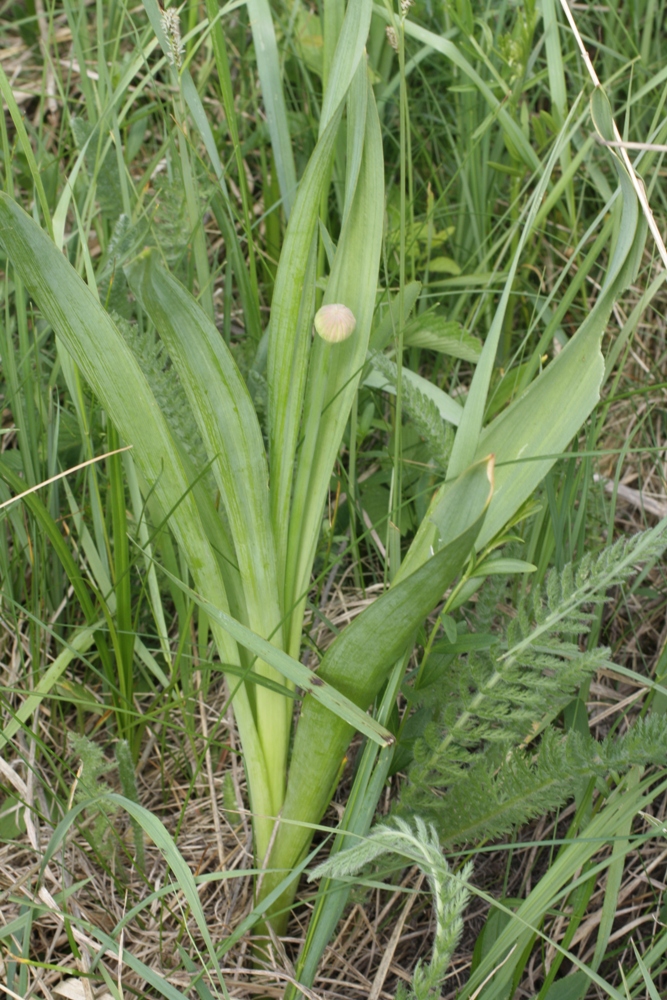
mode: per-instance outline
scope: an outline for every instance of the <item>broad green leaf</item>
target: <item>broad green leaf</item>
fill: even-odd
[[[461,569],[471,550],[470,538],[475,538],[490,502],[493,491],[493,462],[480,463],[453,483],[432,515],[439,537],[435,553],[422,561],[406,557],[392,587],[375,601],[338,636],[325,655],[317,674],[333,683],[361,705],[370,701],[384,676],[386,669],[395,662],[404,650],[409,639]]]
[[[376,746],[367,744],[363,751],[347,801],[344,815],[338,825],[337,834],[331,849],[330,856],[343,849],[345,844],[353,842],[352,838],[365,836],[370,828],[393,761],[393,747],[378,750]],[[320,884],[309,922],[306,937],[296,967],[296,980],[312,988],[321,957],[332,938],[339,920],[343,913],[352,887],[350,883],[323,880]],[[387,690],[383,696],[381,710],[385,709],[389,716],[394,702],[393,691]],[[285,1000],[298,1000],[297,989],[289,989],[285,995]]]
[[[0,197],[0,221],[3,243],[8,256],[23,279],[27,289],[99,397],[124,439],[134,447],[134,456],[150,489],[154,490],[164,511],[171,512],[172,525],[179,542],[188,553],[193,573],[203,572],[224,602],[224,588],[213,556],[203,534],[199,514],[169,429],[133,354],[118,330],[95,296],[49,238],[17,204],[2,193]]]
[[[479,576],[498,575],[502,575],[507,576],[518,573],[529,574],[535,572],[537,568],[536,566],[523,560],[499,557],[486,559],[477,565],[471,575],[471,579]]]
[[[161,10],[160,6],[156,0],[142,0],[142,2],[158,42],[165,56],[171,59],[171,49],[162,23]]]
[[[323,80],[325,89],[330,75],[336,48],[342,27],[346,11],[346,5],[345,0],[324,0],[322,7],[322,15],[321,20],[323,31]]]
[[[463,414],[455,439],[447,474],[448,478],[454,478],[476,458],[481,454],[478,448],[491,380],[496,360],[498,346],[522,253],[531,232],[567,131],[568,121],[559,134],[540,179],[526,209],[520,236],[503,290],[469,389]],[[490,453],[488,447],[484,453]]]
[[[466,530],[470,522],[469,497],[482,497],[488,495],[491,503],[490,491],[495,492],[494,456],[488,456],[475,463],[456,480],[449,480],[442,484],[434,496],[395,578],[395,583],[407,577],[431,558],[443,545]]]
[[[581,1000],[586,994],[590,985],[590,980],[585,971],[579,970],[553,982],[545,994],[543,1000]]]
[[[502,907],[494,906],[487,915],[483,926],[475,942],[470,970],[472,974],[495,942],[512,917],[512,913],[509,900],[502,897],[499,901]]]
[[[458,635],[457,624],[455,620],[449,615],[445,614],[440,616],[440,622],[447,638],[451,644],[455,643]]]
[[[24,282],[27,289],[104,406],[123,439],[134,446],[133,456],[151,495],[155,497],[186,557],[196,585],[217,606],[227,610],[227,596],[217,557],[207,537],[191,485],[165,419],[128,345],[94,294],[39,227],[8,195],[0,194],[0,234],[5,251]],[[259,842],[265,849],[270,836],[270,822],[262,817],[270,817],[274,808],[266,775],[264,759],[246,690],[242,686],[236,690],[235,711],[243,743],[253,809],[258,817],[255,827]],[[222,662],[240,663],[238,649],[228,633],[214,622],[214,634]]]
[[[22,814],[24,807],[20,799],[13,795],[3,795],[0,801],[0,843],[15,842],[26,835],[26,830],[24,818]]]
[[[306,386],[315,300],[315,240],[322,198],[328,184],[344,102],[351,87],[347,126],[348,157],[344,214],[347,221],[352,207],[363,156],[365,137],[366,68],[363,53],[371,5],[364,0],[348,7],[328,82],[318,142],[302,178],[281,253],[272,302],[268,349],[267,375],[269,398],[269,422],[272,517],[280,573],[285,571],[294,470]],[[291,611],[291,602],[288,594],[285,612]],[[343,232],[350,228],[346,221]]]
[[[348,5],[328,77],[320,118],[320,135],[324,132],[340,104],[344,99],[361,63],[364,59],[365,49],[373,7],[372,0],[359,0]]]
[[[351,81],[347,95],[347,117],[344,198],[341,225],[341,232],[345,230],[349,214],[352,209],[361,167],[365,142],[365,123],[367,108],[368,70],[364,59],[358,63],[357,71]],[[337,159],[334,164],[340,175],[344,174],[342,166]],[[334,254],[328,254],[329,268],[333,267]],[[341,150],[340,145],[336,152],[340,156]]]
[[[409,646],[417,629],[464,566],[481,526],[492,495],[492,461],[477,465],[449,486],[437,510],[438,524],[443,536],[443,545],[433,557],[421,550],[403,563],[395,584],[342,632],[327,651],[318,670],[318,677],[333,684],[360,707],[366,709],[376,696],[390,669]],[[319,821],[335,789],[336,780],[354,729],[310,696],[305,699],[297,727],[282,820],[271,856],[271,864],[278,869],[292,866],[305,850],[312,832],[308,825]]]
[[[315,304],[315,239],[321,200],[328,177],[342,111],[342,106],[332,119],[317,144],[302,178],[282,248],[273,294],[268,342],[267,375],[269,402],[269,444],[272,522],[277,549],[279,572],[284,573],[293,473],[307,373],[310,342]]]
[[[443,256],[439,256],[431,259],[428,265],[429,272],[436,274],[447,274],[457,276],[461,274],[461,267],[451,258]]]
[[[230,524],[233,541],[246,597],[250,626],[281,645],[280,613],[277,598],[275,554],[269,507],[268,469],[261,430],[250,394],[226,343],[189,291],[160,265],[154,254],[147,250],[126,270],[131,287],[154,322],[186,391],[212,466]]]
[[[496,458],[496,493],[478,543],[481,547],[495,535],[536,488],[586,420],[597,403],[605,369],[601,343],[614,301],[634,276],[645,243],[646,229],[631,182],[619,158],[614,156],[620,183],[622,203],[618,237],[603,287],[592,310],[567,345],[518,399],[486,428],[480,438],[477,453],[479,457],[492,452]],[[599,116],[603,118],[604,102]]]
[[[342,303],[350,308],[356,319],[355,333],[344,342],[332,346],[316,336],[312,347],[303,423],[304,437],[299,456],[291,516],[286,594],[297,611],[293,614],[290,641],[294,646],[301,631],[301,617],[320,529],[321,516],[332,472],[366,358],[374,308],[382,237],[384,208],[382,139],[372,89],[367,87],[368,106],[364,121],[365,136],[363,157],[353,203],[338,243],[324,301],[328,303]]]

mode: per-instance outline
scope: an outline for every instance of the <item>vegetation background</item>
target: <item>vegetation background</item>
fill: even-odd
[[[421,815],[438,830],[409,833],[434,850],[428,863],[395,834],[354,882],[329,945],[314,949],[306,996],[385,999],[419,987],[414,968],[442,968],[423,996],[527,996],[547,1000],[664,995],[667,942],[665,813],[666,599],[659,535],[622,544],[665,518],[665,262],[650,236],[627,288],[615,299],[604,335],[605,379],[601,398],[567,451],[560,448],[533,501],[521,509],[498,558],[421,628],[396,707],[374,716],[400,735],[396,756],[377,793],[379,818]],[[303,878],[286,934],[253,954],[250,934],[260,929],[251,811],[230,698],[232,676],[214,653],[211,610],[194,599],[184,551],[165,528],[115,425],[39,312],[9,251],[2,256],[0,502],[46,483],[1,511],[0,954],[6,996],[145,997],[280,996],[305,975],[299,956],[322,896]],[[613,161],[590,115],[591,79],[571,25],[557,2],[416,2],[399,9],[375,6],[366,51],[381,132],[383,207],[379,284],[372,335],[381,357],[367,369],[341,436],[323,519],[317,507],[314,569],[305,607],[302,662],[311,669],[337,636],[382,594],[420,525],[451,456],[455,421],[506,293],[483,419],[501,414],[561,351],[593,310],[623,234]],[[276,0],[271,4],[189,0],[161,18],[156,3],[27,0],[0,4],[1,166],[3,190],[41,224],[96,293],[137,358],[181,448],[207,489],[215,474],[180,387],[174,360],[137,304],[139,280],[128,266],[146,246],[196,298],[228,346],[248,387],[265,441],[269,439],[270,390],[257,353],[275,299],[294,187],[315,151],[323,112],[323,82],[334,63],[327,35],[341,28],[344,4]],[[662,0],[569,5],[648,198],[658,233],[665,231],[666,8]],[[458,695],[459,677],[484,678],[486,650],[513,649],[523,599],[548,587],[552,609],[568,592],[567,565],[594,567],[594,580],[527,662],[542,682],[554,672],[537,654],[583,663],[581,677],[491,706],[499,737],[466,729],[447,768],[428,768],[429,729]],[[339,136],[328,193],[319,207],[318,307],[346,217],[346,147]],[[326,850],[365,760],[357,737],[314,845]],[[553,742],[544,729],[539,760],[517,756],[538,737],[546,698],[554,698]],[[469,896],[432,906],[455,872],[469,881]],[[512,714],[528,704],[537,730],[513,731]],[[524,762],[501,784],[482,784],[510,758]],[[492,821],[475,807],[475,795],[500,805]]]

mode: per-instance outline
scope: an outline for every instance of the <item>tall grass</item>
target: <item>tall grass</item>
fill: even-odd
[[[139,759],[146,725],[144,700],[153,698],[156,714],[192,700],[190,661],[204,653],[209,630],[232,697],[252,815],[257,892],[253,917],[283,932],[314,833],[333,795],[355,730],[366,738],[332,854],[368,832],[386,780],[406,746],[397,698],[432,668],[431,649],[444,636],[456,646],[458,609],[497,577],[534,574],[534,595],[550,567],[582,559],[586,550],[589,459],[561,476],[557,462],[586,427],[586,455],[598,449],[605,422],[589,420],[642,314],[637,311],[617,336],[610,336],[610,316],[641,271],[648,215],[634,170],[657,171],[657,148],[641,151],[635,164],[615,144],[623,118],[659,145],[665,122],[641,102],[665,102],[656,4],[648,4],[636,69],[640,82],[625,90],[625,35],[610,5],[598,74],[609,93],[584,81],[577,49],[554,2],[479,13],[464,1],[428,18],[421,10],[326,2],[320,16],[257,3],[162,11],[154,0],[144,0],[144,17],[118,3],[92,17],[66,2],[67,25],[82,73],[79,108],[65,102],[62,133],[73,150],[53,185],[45,174],[45,135],[27,124],[1,68],[0,86],[13,126],[2,131],[5,194],[0,201],[0,237],[6,256],[2,366],[17,445],[0,456],[2,479],[16,493],[104,450],[109,456],[25,499],[27,522],[10,506],[2,550],[3,598],[17,630],[28,624],[32,690],[2,731],[5,745],[59,689],[72,659],[85,654],[119,737]],[[620,835],[630,851],[632,818],[660,793],[653,777],[629,770],[594,817],[592,776],[561,855],[474,968],[466,990],[472,995],[505,960],[484,997],[518,983],[543,915],[592,876],[577,876],[602,842]],[[349,546],[362,585],[367,507],[373,501],[383,594],[340,633],[313,670],[301,661],[310,587],[331,565],[321,534],[334,477],[346,476]],[[348,897],[341,881],[323,883],[297,971],[306,987]],[[214,973],[219,949],[207,934],[194,883],[162,825],[134,802],[115,798],[163,848],[202,932]],[[376,429],[380,386],[392,403],[379,476],[363,487],[358,461]],[[354,314],[354,332],[340,344],[313,333],[314,318],[335,303]],[[597,984],[615,901],[611,888],[589,975]],[[577,710],[557,699],[539,712],[543,732],[564,712],[566,731]],[[44,867],[83,808],[80,804],[57,825]],[[231,38],[249,39],[256,59],[237,64]],[[236,105],[263,107],[250,136]],[[209,113],[209,79],[224,108],[224,122]],[[209,246],[211,220],[224,241],[224,262]],[[39,24],[43,45],[52,45],[53,10]],[[147,119],[155,123],[148,148],[135,164]],[[621,848],[609,862],[609,886],[617,885]],[[525,559],[515,558],[517,524],[526,537]],[[540,992],[546,997],[560,966],[555,960]],[[530,499],[543,486],[545,502],[540,514]],[[83,691],[74,692],[80,713],[91,710]],[[60,626],[68,595],[78,609]],[[257,215],[250,180],[264,195]],[[641,302],[644,309],[661,286],[655,281]],[[644,766],[629,751],[622,769]],[[153,988],[171,993],[142,967]],[[560,258],[558,278],[543,279]],[[590,42],[589,14],[579,26]],[[245,173],[250,156],[260,176]],[[191,707],[184,728],[194,735]]]

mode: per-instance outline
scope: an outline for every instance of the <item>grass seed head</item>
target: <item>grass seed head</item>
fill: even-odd
[[[178,70],[181,67],[184,50],[181,37],[180,20],[178,10],[174,8],[165,10],[161,10],[161,18],[163,30],[165,31],[170,48],[169,58],[171,62]]]
[[[349,338],[355,330],[356,324],[355,316],[347,306],[337,303],[322,306],[315,315],[314,323],[315,329],[319,336],[328,343],[339,343]]]
[[[389,25],[386,28],[386,36],[389,43],[394,50],[398,51],[399,46],[396,31],[393,26]]]

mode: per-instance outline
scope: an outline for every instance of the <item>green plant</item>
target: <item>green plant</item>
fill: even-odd
[[[519,606],[504,635],[489,636],[489,646],[463,655],[447,652],[457,644],[444,641],[434,659],[421,665],[421,685],[415,685],[413,697],[426,702],[407,783],[399,808],[433,823],[443,844],[451,845],[501,836],[535,816],[558,809],[567,799],[575,779],[603,778],[610,772],[622,773],[633,767],[664,763],[667,750],[667,720],[658,715],[639,720],[621,737],[611,736],[602,743],[572,728],[563,735],[552,725],[577,691],[601,666],[610,662],[610,650],[602,647],[583,650],[567,637],[587,634],[597,605],[607,591],[627,578],[640,561],[654,561],[665,550],[665,523],[653,530],[607,547],[599,557],[586,556],[575,570],[568,565],[560,576],[553,570],[543,595],[538,587]]]
[[[133,762],[128,742],[120,739],[115,746],[115,763],[106,759],[100,747],[87,736],[68,732],[68,743],[72,752],[80,761],[69,804],[79,806],[86,810],[91,805],[95,821],[90,825],[90,836],[94,849],[102,856],[108,858],[114,853],[116,845],[110,838],[111,828],[118,811],[109,797],[111,790],[104,778],[105,774],[117,767],[121,786],[125,797],[135,803],[139,803]],[[145,861],[142,829],[136,819],[131,816],[131,822],[134,835],[136,863],[143,870]]]
[[[106,759],[100,747],[85,736],[69,733],[68,742],[74,755],[80,761],[70,803],[86,807],[90,804],[99,802],[98,808],[92,807],[94,821],[90,829],[90,836],[96,850],[103,856],[109,857],[114,846],[109,842],[110,820],[115,811],[108,800],[97,798],[110,792],[110,788],[103,778],[113,767],[113,763]]]
[[[612,151],[621,193],[605,201],[612,218],[589,255],[593,261],[613,235],[606,278],[597,300],[563,350],[539,373],[542,340],[553,335],[546,302],[540,341],[508,391],[497,381],[496,360],[509,330],[521,258],[546,211],[564,192],[551,171],[562,164],[585,111],[563,112],[549,156],[540,162],[514,114],[519,101],[501,102],[457,44],[388,11],[400,59],[401,168],[397,235],[390,240],[399,260],[399,290],[395,302],[378,282],[383,231],[383,151],[375,94],[368,78],[364,46],[382,18],[363,0],[327,23],[322,67],[325,80],[318,140],[297,185],[271,15],[265,3],[250,4],[274,159],[287,225],[271,295],[271,323],[263,332],[247,193],[241,184],[248,262],[244,258],[216,144],[178,36],[178,19],[162,20],[156,3],[144,4],[170,66],[178,140],[173,149],[185,186],[198,299],[159,263],[161,247],[134,257],[132,239],[120,250],[122,231],[114,229],[108,249],[125,258],[125,277],[137,301],[134,325],[108,314],[100,300],[111,305],[108,260],[101,267],[99,290],[85,244],[78,261],[88,278],[87,286],[60,252],[70,194],[65,194],[51,220],[38,169],[32,173],[46,228],[55,230],[56,244],[5,195],[0,206],[2,241],[13,268],[58,336],[59,360],[80,400],[79,371],[89,383],[121,440],[133,446],[131,458],[111,464],[115,606],[107,610],[115,660],[105,659],[108,679],[118,674],[117,718],[132,714],[132,623],[126,585],[129,550],[121,470],[131,479],[134,515],[145,530],[135,536],[151,584],[152,608],[169,656],[155,582],[154,542],[176,603],[205,613],[232,686],[250,792],[258,867],[269,866],[260,888],[277,928],[283,927],[312,831],[328,804],[354,727],[369,737],[344,826],[362,834],[368,827],[394,753],[391,714],[419,628],[452,584],[445,616],[488,575],[500,571],[493,554],[526,511],[523,505],[594,409],[605,372],[600,346],[613,303],[637,271],[645,230],[627,170]],[[497,272],[488,286],[500,290],[483,347],[470,335],[450,353],[477,365],[464,406],[434,385],[427,399],[403,361],[404,348],[424,346],[424,325],[406,326],[421,289],[405,275],[409,247],[405,38],[415,37],[455,65],[474,90],[474,99],[497,116],[511,165],[528,183],[523,203],[516,194],[511,241],[477,241]],[[314,674],[300,664],[303,618],[331,476],[359,384],[370,379],[368,347],[394,354],[374,361],[381,374],[395,382],[394,441],[387,592],[336,640]],[[246,378],[216,327],[193,138],[198,132],[209,160],[212,209],[226,239],[253,355]],[[396,527],[402,504],[401,462],[402,407],[427,438],[446,477],[406,553]],[[325,303],[347,305],[357,321],[353,337],[334,345],[310,336],[323,285]],[[214,3],[206,6],[234,152],[238,153],[224,36]],[[521,80],[535,23],[529,19],[503,49]],[[102,129],[80,129],[80,141],[99,146],[87,169],[104,183],[110,160]],[[612,136],[610,111],[600,90],[593,95],[594,123],[604,139]],[[249,384],[266,384],[267,448]],[[340,210],[338,237],[326,206],[332,175]],[[177,559],[166,559],[168,531],[195,584],[190,590]],[[295,684],[305,694],[289,760]],[[142,210],[125,192],[126,208],[139,233]],[[76,591],[91,626],[95,617],[84,587]],[[153,323],[163,346],[149,352]],[[339,169],[342,138],[346,141],[345,170]],[[167,355],[172,367],[166,375],[160,358]],[[474,680],[488,683],[484,665]]]

